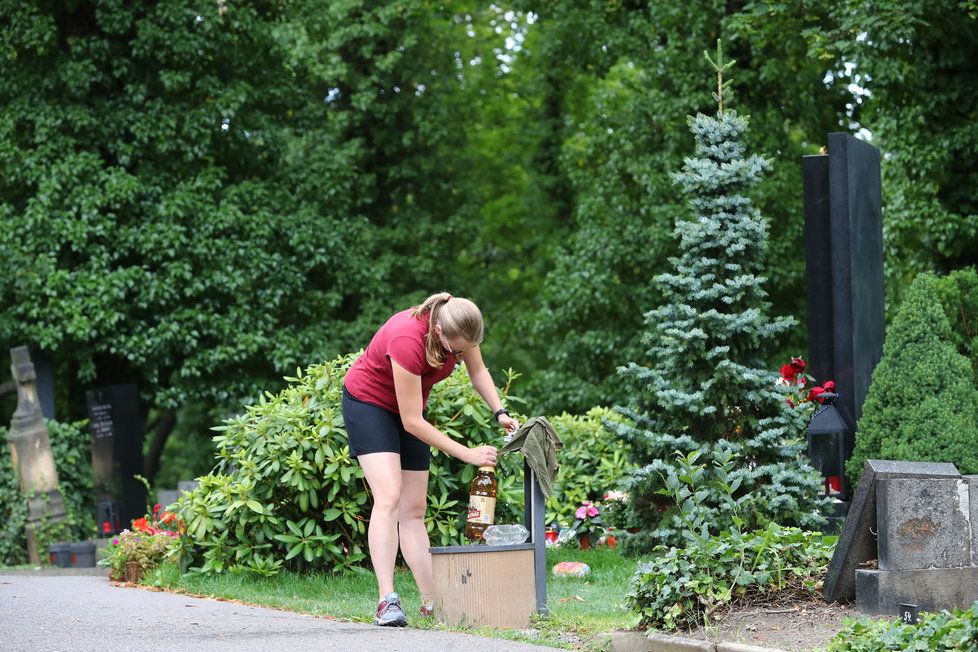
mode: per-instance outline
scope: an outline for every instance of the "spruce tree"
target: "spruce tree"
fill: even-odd
[[[648,359],[644,365],[633,362],[619,370],[633,397],[631,406],[618,408],[634,423],[607,426],[634,444],[643,468],[629,483],[629,519],[642,531],[628,542],[634,551],[646,550],[656,544],[679,544],[690,518],[714,532],[729,525],[733,519],[722,499],[723,483],[734,489],[737,514],[749,527],[773,520],[786,525],[814,526],[821,521],[815,510],[820,477],[800,458],[804,416],[786,403],[775,373],[764,368],[765,355],[796,321],[788,317],[769,317],[762,272],[768,235],[767,224],[746,194],[771,166],[762,156],[745,154],[744,138],[749,120],[729,109],[730,91],[723,74],[734,62],[724,63],[719,42],[716,61],[706,55],[717,74],[716,116],[698,115],[687,120],[695,140],[694,156],[686,159],[682,171],[672,176],[687,197],[692,216],[677,222],[678,255],[670,261],[673,271],[655,277],[665,302],[646,315],[645,345]],[[689,483],[689,469],[677,462],[674,452],[702,451],[699,462],[707,467],[695,482],[696,512],[679,519],[675,502],[661,490]],[[726,458],[729,476],[717,467]]]
[[[874,371],[857,430],[855,451],[846,466],[849,477],[857,481],[866,459],[884,459],[954,463],[962,473],[978,473],[978,397],[969,360],[956,349],[951,327],[941,303],[939,280],[932,275],[925,273],[917,276],[886,335],[883,356]]]

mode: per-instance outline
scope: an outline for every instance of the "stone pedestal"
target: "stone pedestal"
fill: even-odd
[[[874,615],[896,615],[900,613],[899,604],[916,604],[919,611],[934,612],[955,607],[968,609],[978,598],[978,567],[889,571],[881,570],[856,570],[856,607],[859,612]]]

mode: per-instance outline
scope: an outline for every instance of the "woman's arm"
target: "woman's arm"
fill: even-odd
[[[475,389],[494,413],[503,407],[498,393],[490,374],[483,361],[480,348],[476,346],[465,351],[463,360],[468,374]],[[519,426],[518,422],[507,414],[501,414],[498,420],[501,426],[509,432],[514,432]]]
[[[402,424],[407,431],[426,443],[444,452],[465,462],[479,466],[495,466],[497,450],[491,446],[482,446],[470,448],[450,438],[425,420],[422,413],[421,376],[412,373],[391,359],[395,391]]]

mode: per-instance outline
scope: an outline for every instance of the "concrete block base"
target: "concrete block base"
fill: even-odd
[[[899,605],[905,603],[916,604],[920,611],[934,612],[953,607],[968,608],[978,599],[978,567],[894,571],[861,569],[856,571],[856,607],[859,612],[874,615],[899,615]]]

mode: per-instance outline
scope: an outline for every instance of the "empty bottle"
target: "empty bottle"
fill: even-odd
[[[470,484],[470,498],[465,533],[468,540],[477,541],[482,539],[485,529],[494,522],[494,513],[498,486],[493,466],[481,466]]]
[[[529,536],[529,532],[523,525],[517,524],[509,524],[507,525],[492,525],[487,527],[482,536],[488,545],[511,545],[524,543]]]

